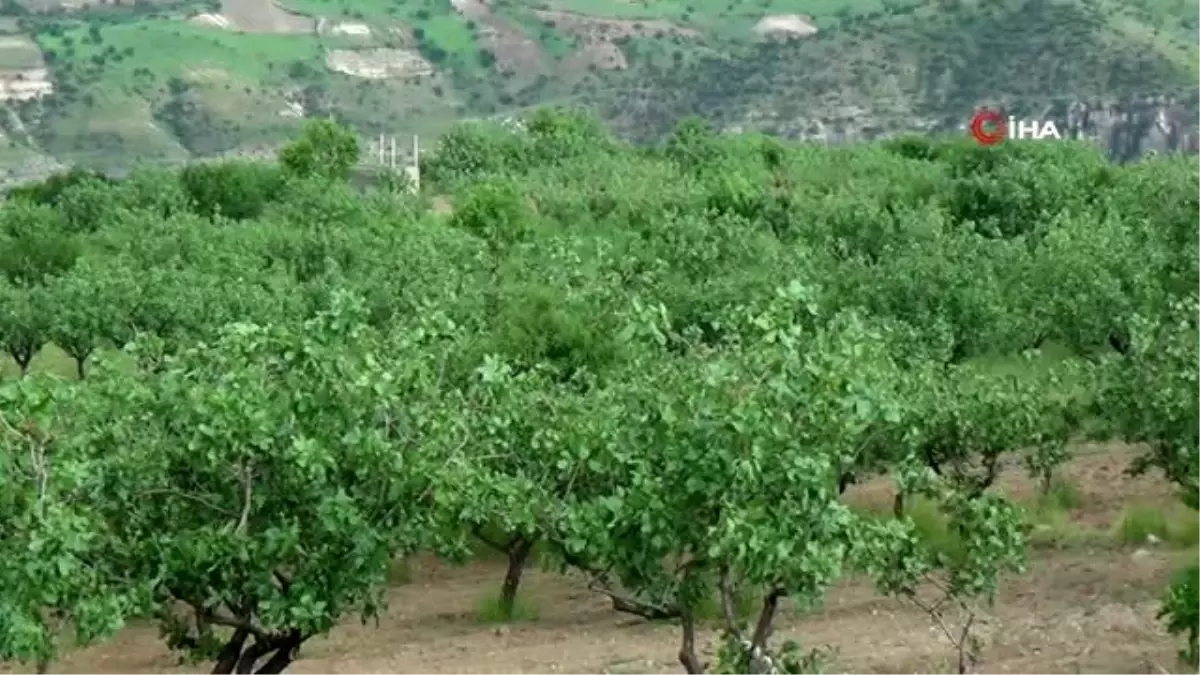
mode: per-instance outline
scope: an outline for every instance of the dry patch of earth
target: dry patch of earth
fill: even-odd
[[[375,48],[362,50],[340,49],[330,50],[326,56],[326,64],[331,70],[355,77],[370,79],[398,79],[432,74],[434,70],[431,64],[414,51],[390,48]]]
[[[564,65],[567,70],[577,72],[582,72],[587,70],[591,67],[607,70],[625,70],[628,66],[628,62],[624,53],[615,43],[599,41],[601,42],[586,43],[564,60]]]
[[[295,112],[293,102],[284,92],[264,87],[258,82],[240,78],[229,71],[217,68],[193,68],[186,71],[185,78],[193,87],[187,95],[192,104],[200,107],[213,116],[230,120],[245,120],[249,115],[261,116],[273,110],[278,117],[303,117],[303,108]]]
[[[372,34],[372,29],[367,24],[344,22],[335,24],[329,28],[329,33],[337,35],[343,35],[359,37],[370,37]]]
[[[6,35],[0,37],[0,101],[22,101],[35,99],[53,94],[54,86],[40,50],[34,42],[26,36]]]
[[[316,23],[313,19],[287,11],[271,0],[222,0],[220,15],[209,15],[221,17],[227,25],[219,26],[240,32],[283,34],[301,34],[314,32]]]
[[[414,570],[415,582],[389,592],[389,612],[377,625],[348,621],[327,636],[307,644],[289,673],[681,673],[674,656],[680,630],[670,623],[650,623],[614,613],[608,603],[588,592],[581,580],[530,570],[521,588],[524,601],[540,609],[539,620],[498,628],[481,625],[473,616],[480,601],[495,594],[504,570],[496,563],[477,563],[465,568],[448,568],[431,561]],[[979,673],[1077,673],[1090,672],[1167,673],[1175,665],[1175,641],[1164,633],[1155,617],[1158,593],[1169,578],[1171,563],[1166,555],[1137,559],[1122,551],[1059,553],[1033,559],[1028,573],[1007,583],[980,632],[984,643]],[[849,579],[833,590],[821,611],[807,614],[783,611],[776,639],[801,639],[805,646],[832,646],[836,652],[830,673],[950,672],[951,647],[925,616],[907,604],[881,597],[865,582]],[[127,628],[115,641],[71,653],[53,668],[58,673],[174,673],[207,671],[181,668],[149,625]],[[716,634],[710,629],[702,632],[711,659]]]
[[[753,28],[754,32],[760,36],[789,38],[794,37],[806,37],[817,34],[818,30],[811,17],[797,14],[765,15]]]
[[[228,30],[235,30],[235,28],[230,20],[223,15],[211,13],[202,13],[190,18],[189,21],[198,25],[223,29]]]
[[[607,600],[588,591],[582,579],[530,569],[521,585],[521,600],[539,611],[539,619],[498,627],[481,624],[475,617],[480,601],[495,597],[505,569],[499,561],[480,561],[464,567],[452,567],[430,558],[409,561],[410,583],[389,590],[389,610],[376,624],[347,620],[329,635],[306,644],[290,673],[681,673],[675,657],[680,629],[668,622],[651,623],[613,612]],[[1153,547],[1136,550],[1100,543],[1077,548],[1033,550],[1028,572],[1005,580],[994,608],[985,612],[979,633],[983,643],[978,673],[1193,673],[1176,662],[1177,640],[1166,634],[1156,615],[1160,595],[1181,555]],[[830,646],[836,650],[828,672],[870,673],[953,672],[952,649],[926,616],[908,604],[880,596],[863,580],[850,578],[835,587],[819,611],[781,611],[776,640],[797,639],[806,647]],[[1122,473],[1135,451],[1127,445],[1107,444],[1080,448],[1065,474],[1080,490],[1080,505],[1071,512],[1073,521],[1105,527],[1129,504],[1172,502],[1171,489],[1159,479],[1132,479]],[[201,667],[183,668],[166,649],[154,628],[145,624],[128,627],[111,642],[69,652],[52,670],[61,673],[164,673],[205,672]],[[1035,488],[1017,466],[1007,471],[1003,490],[1026,496]],[[887,505],[882,483],[856,487],[857,501],[878,498]],[[710,659],[716,636],[709,624],[700,637]]]
[[[19,69],[36,68],[44,65],[44,60],[40,50],[30,37],[23,35],[0,35],[0,68],[11,69]]]
[[[22,101],[36,99],[53,93],[54,87],[46,68],[32,68],[28,69],[0,71],[0,101]]]
[[[593,17],[564,11],[548,10],[535,10],[535,14],[542,19],[553,23],[556,29],[577,39],[587,42],[606,41],[610,42],[626,37],[676,37],[695,38],[700,36],[699,32],[693,29],[682,27],[664,20],[624,20]]]
[[[454,7],[462,16],[475,22],[478,26],[477,37],[481,47],[493,53],[496,57],[495,68],[501,72],[524,73],[532,73],[540,71],[544,64],[541,47],[536,40],[531,39],[521,29],[494,15],[485,0],[451,0]]]
[[[699,37],[699,32],[661,20],[622,20],[593,17],[564,11],[544,10],[535,10],[536,15],[562,32],[576,39],[581,48],[566,61],[567,68],[582,70],[591,66],[604,69],[624,69],[628,65],[625,55],[616,43],[624,37],[671,37],[694,38]]]

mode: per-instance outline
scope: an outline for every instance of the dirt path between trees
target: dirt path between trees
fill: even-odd
[[[390,592],[390,611],[377,625],[347,622],[328,636],[308,643],[289,673],[677,673],[678,628],[668,623],[653,624],[613,612],[605,600],[587,592],[580,579],[531,570],[522,585],[522,597],[539,612],[537,619],[502,627],[482,624],[476,617],[480,601],[496,594],[504,571],[500,562],[484,561],[454,568],[430,559],[411,565],[411,582]],[[1170,551],[1164,546],[1122,547],[1098,538],[1093,543],[1033,552],[1027,574],[1007,580],[980,634],[986,639],[979,672],[1014,673],[1136,673],[1187,672],[1175,661],[1176,641],[1165,634],[1154,615],[1171,571],[1189,551]],[[925,615],[901,603],[881,597],[860,580],[847,580],[832,591],[822,609],[802,616],[790,610],[782,617],[777,639],[796,638],[808,647],[827,645],[836,648],[833,672],[952,672],[951,648]],[[1113,523],[1123,504],[1169,503],[1170,488],[1152,480],[1131,480],[1120,474],[1131,453],[1121,445],[1085,448],[1068,473],[1080,488],[1081,505],[1071,517],[1081,524]],[[72,652],[52,670],[64,673],[208,672],[200,667],[180,667],[149,625],[127,628],[112,642]],[[1022,492],[1019,480],[1009,488]],[[874,493],[869,485],[861,495]]]

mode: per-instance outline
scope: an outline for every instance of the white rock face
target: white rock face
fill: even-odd
[[[46,68],[32,68],[15,71],[0,72],[0,101],[22,101],[35,99],[52,94],[55,89]]]
[[[338,23],[331,28],[331,32],[335,34],[339,34],[363,37],[371,36],[372,32],[371,28],[365,24],[359,23]]]
[[[407,50],[387,48],[357,50],[341,49],[330,50],[326,57],[326,64],[332,70],[356,77],[371,79],[390,79],[433,74],[433,67],[417,53]]]
[[[788,14],[786,15],[771,15],[765,16],[755,25],[753,30],[758,34],[764,36],[793,37],[807,37],[815,34],[819,31],[809,16],[795,14]]]

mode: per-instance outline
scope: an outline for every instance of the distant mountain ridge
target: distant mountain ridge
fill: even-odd
[[[1196,151],[1200,66],[1198,0],[934,0],[825,0],[805,6],[795,0],[649,2],[633,0],[180,0],[64,4],[46,0],[7,0],[0,7],[0,165],[9,181],[69,164],[118,169],[141,162],[175,163],[276,145],[293,136],[305,117],[335,115],[370,136],[381,134],[436,136],[456,119],[516,114],[534,105],[570,103],[591,106],[622,135],[647,141],[660,137],[684,117],[699,115],[719,126],[836,142],[924,130],[961,129],[977,105],[1051,117],[1071,135],[1097,139],[1114,159],[1129,159],[1147,151]]]

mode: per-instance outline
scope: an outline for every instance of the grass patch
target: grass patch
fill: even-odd
[[[1032,548],[1065,548],[1086,539],[1085,533],[1071,521],[1070,514],[1061,509],[1046,507],[1038,507],[1027,512],[1026,523],[1029,528],[1027,536],[1027,541]]]
[[[44,347],[35,355],[30,365],[30,373],[46,373],[65,378],[73,379],[77,376],[75,362],[64,352],[56,346],[51,344]],[[0,356],[0,377],[6,378],[17,377],[20,373],[16,363],[6,352]]]
[[[75,89],[86,93],[65,99],[42,124],[41,137],[47,151],[89,166],[110,167],[133,156],[145,161],[174,162],[190,157],[194,149],[207,155],[251,141],[258,142],[288,135],[294,127],[278,114],[285,107],[279,88],[294,85],[290,74],[304,64],[313,72],[324,72],[323,56],[318,38],[310,35],[241,34],[217,28],[154,18],[132,23],[98,25],[75,22],[40,31],[35,37],[61,90]],[[182,112],[178,100],[186,94],[203,102],[202,113]]]
[[[1081,508],[1083,503],[1082,494],[1077,485],[1070,481],[1060,477],[1052,477],[1049,488],[1045,493],[1038,496],[1036,507],[1040,509],[1048,509],[1060,511],[1068,511]]]
[[[218,68],[252,80],[268,80],[274,69],[299,61],[320,62],[321,56],[320,43],[315,36],[296,34],[240,34],[218,28],[168,20],[148,20],[135,23],[102,26],[93,37],[86,25],[80,24],[56,35],[41,32],[35,37],[41,49],[53,52],[59,68],[67,62],[77,63],[84,68],[98,69],[103,82],[133,89],[140,84],[146,70],[160,77],[182,77],[195,70]]]
[[[487,595],[479,601],[476,612],[477,617],[480,622],[489,624],[534,621],[540,617],[540,611],[536,604],[524,598],[518,593],[514,603],[511,617],[505,617],[502,612],[498,595]]]
[[[734,610],[737,618],[747,620],[758,615],[761,608],[762,596],[758,589],[750,588],[742,588],[736,593],[734,601]],[[714,595],[703,598],[693,609],[695,617],[700,620],[720,620],[725,617],[719,595]]]
[[[410,584],[413,576],[411,566],[406,558],[395,558],[389,566],[387,576],[387,582],[389,586],[400,586]]]
[[[402,23],[419,32],[419,40],[446,53],[450,61],[462,67],[477,63],[478,49],[475,33],[479,27],[456,11],[449,0],[419,0],[415,2],[403,2],[395,0],[287,0],[283,4],[292,9],[308,15],[381,25],[395,26]]]
[[[30,374],[48,374],[71,380],[76,379],[76,365],[73,359],[55,345],[49,343],[35,355],[30,365]],[[100,349],[87,362],[87,371],[91,371],[98,360],[103,360],[123,369],[136,367],[132,357],[118,350],[112,349]],[[21,374],[14,360],[5,352],[0,354],[0,380],[17,377]]]
[[[1113,527],[1112,537],[1121,543],[1132,545],[1143,545],[1154,538],[1178,548],[1194,547],[1200,540],[1200,514],[1179,504],[1167,509],[1145,506],[1134,505],[1125,508]]]

